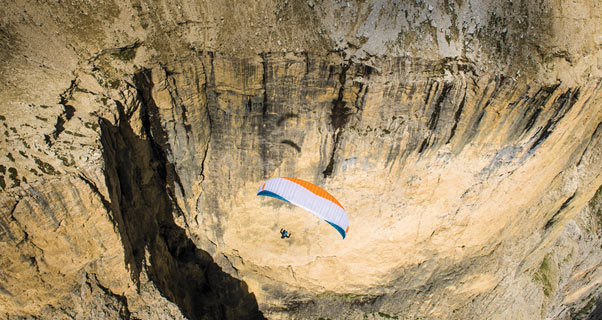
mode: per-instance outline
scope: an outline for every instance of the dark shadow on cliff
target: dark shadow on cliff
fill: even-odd
[[[591,313],[588,317],[587,320],[597,320],[602,319],[602,297],[598,297],[598,298],[595,304],[595,307]]]
[[[259,310],[254,294],[248,292],[247,284],[222,271],[207,252],[198,249],[183,229],[174,222],[174,214],[182,214],[173,198],[173,188],[180,183],[176,172],[165,156],[165,134],[158,123],[156,106],[150,94],[153,85],[150,79],[150,72],[141,72],[136,77],[139,105],[139,112],[143,127],[136,133],[129,122],[132,112],[126,113],[123,105],[116,101],[119,113],[119,122],[115,125],[104,119],[101,120],[101,141],[104,151],[106,183],[109,188],[112,214],[122,239],[126,255],[126,263],[130,269],[132,279],[139,285],[141,272],[145,270],[163,296],[177,305],[185,316],[191,319],[265,319]]]

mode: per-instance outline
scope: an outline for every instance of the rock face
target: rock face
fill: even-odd
[[[602,272],[602,92],[601,7],[597,1],[524,3],[475,1],[360,2],[200,2],[158,3],[153,1],[57,3],[11,2],[1,9],[0,82],[2,88],[0,178],[0,317],[7,318],[91,319],[95,318],[282,319],[371,319],[394,318],[455,319],[594,319],[601,314]],[[324,187],[344,205],[351,220],[345,241],[328,225],[298,207],[254,195],[263,181],[275,176],[294,176]],[[283,226],[294,234],[290,239],[280,240],[278,231]]]

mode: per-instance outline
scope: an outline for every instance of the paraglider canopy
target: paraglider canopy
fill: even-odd
[[[344,239],[349,229],[348,217],[342,205],[330,194],[321,188],[309,182],[300,179],[287,177],[280,177],[271,179],[262,184],[258,191],[257,195],[273,197],[296,205],[314,214],[328,223],[338,231]]]

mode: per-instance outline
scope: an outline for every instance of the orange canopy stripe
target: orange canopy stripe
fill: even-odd
[[[302,180],[294,178],[288,177],[283,177],[281,178],[286,179],[295,183],[305,188],[316,195],[323,198],[328,200],[334,203],[343,209],[344,209],[342,205],[330,194],[321,188],[309,182]]]

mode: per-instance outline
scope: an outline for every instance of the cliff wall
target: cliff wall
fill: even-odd
[[[158,1],[50,3],[10,2],[0,10],[2,126],[0,245],[0,315],[7,318],[184,318],[197,319],[248,318],[293,319],[334,318],[561,319],[594,317],[600,309],[602,242],[600,203],[602,136],[600,4],[594,1],[497,2],[481,1],[272,2],[162,2]],[[254,196],[260,183],[274,176],[293,176],[319,184],[339,199],[350,216],[350,232],[345,240],[314,216],[280,201]],[[281,242],[278,231],[285,226],[294,236]]]

